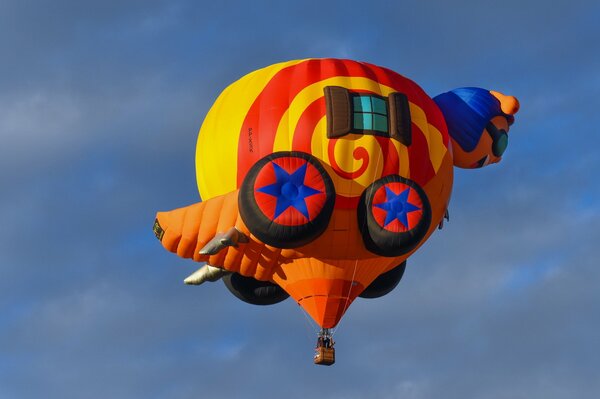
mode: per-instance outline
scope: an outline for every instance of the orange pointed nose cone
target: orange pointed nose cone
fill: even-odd
[[[308,279],[300,280],[286,286],[285,289],[314,320],[320,326],[324,328],[332,328],[337,325],[348,308],[355,298],[364,290],[364,286],[354,280],[354,282],[341,279],[309,278]]]
[[[314,320],[321,328],[332,328],[336,326],[357,296],[380,274],[397,264],[397,259],[379,257],[375,258],[354,260],[332,259],[300,258],[280,265],[280,269],[273,274],[273,281],[279,285],[295,299],[298,303]]]

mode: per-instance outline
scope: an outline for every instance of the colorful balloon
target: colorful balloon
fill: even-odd
[[[194,283],[233,273],[265,283],[267,288],[275,287],[276,303],[289,293],[323,329],[336,326],[354,299],[365,291],[365,297],[381,296],[393,289],[402,275],[406,259],[423,244],[442,222],[447,211],[453,180],[453,166],[469,168],[485,166],[500,161],[508,142],[508,131],[519,102],[513,97],[478,88],[462,88],[431,98],[414,82],[388,69],[352,60],[324,59],[306,59],[277,64],[250,73],[225,89],[207,114],[199,133],[196,150],[197,181],[202,202],[157,215],[154,230],[164,247],[180,256],[209,264],[189,279]],[[254,302],[265,303],[264,297]]]

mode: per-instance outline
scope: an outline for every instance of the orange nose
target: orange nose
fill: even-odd
[[[516,97],[512,96],[507,96],[502,93],[494,91],[489,92],[500,101],[501,107],[502,112],[509,115],[515,115],[518,111],[520,106],[519,102]]]

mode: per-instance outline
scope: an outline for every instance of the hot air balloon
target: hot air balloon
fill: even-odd
[[[508,144],[508,132],[519,106],[516,98],[480,88],[461,88],[430,98],[416,83],[388,69],[363,62],[334,59],[308,59],[280,63],[252,72],[227,87],[216,100],[201,126],[196,145],[196,175],[201,201],[185,207],[157,214],[153,231],[167,250],[205,264],[185,281],[194,284],[223,279],[228,289],[241,300],[255,304],[274,304],[291,296],[320,327],[315,363],[332,364],[335,360],[331,333],[357,296],[369,298],[383,296],[394,288],[404,273],[406,261],[428,238],[448,215],[447,210],[453,182],[453,167],[476,168],[499,162]]]

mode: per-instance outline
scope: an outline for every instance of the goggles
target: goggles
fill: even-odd
[[[502,129],[499,129],[491,122],[487,124],[486,129],[493,141],[492,148],[492,152],[496,157],[501,157],[505,151],[508,145],[508,135],[506,131]]]

